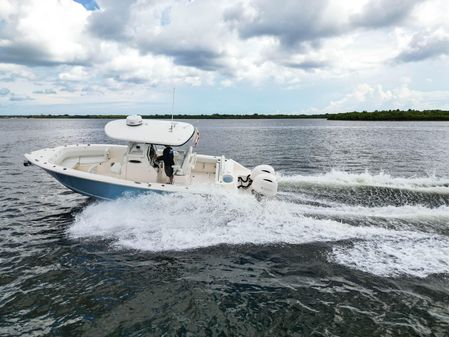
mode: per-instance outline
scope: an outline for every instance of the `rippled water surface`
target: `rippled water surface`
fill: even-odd
[[[112,142],[103,135],[104,120],[0,120],[0,335],[126,336],[449,336],[449,123],[371,122],[344,122],[317,120],[204,120],[192,122],[202,129],[198,153],[223,154],[249,166],[264,163],[272,164],[280,174],[280,193],[276,198],[259,202],[250,196],[240,195],[195,196],[191,195],[144,196],[99,203],[69,191],[37,167],[22,167],[23,153],[63,144]]]

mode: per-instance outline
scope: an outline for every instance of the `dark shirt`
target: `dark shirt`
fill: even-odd
[[[166,173],[169,177],[173,175],[173,170],[172,165],[174,165],[174,155],[173,150],[171,147],[167,147],[163,150],[162,159],[164,163],[164,168]]]

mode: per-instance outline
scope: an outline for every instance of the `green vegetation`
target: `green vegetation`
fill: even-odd
[[[207,115],[203,114],[199,115],[191,115],[181,114],[173,115],[174,119],[317,119],[340,120],[369,121],[449,121],[449,111],[437,110],[426,110],[422,111],[410,109],[406,111],[400,110],[392,110],[368,112],[351,112],[331,114],[322,114],[310,115],[300,114],[296,115],[286,114],[218,114],[218,113]],[[126,118],[127,115],[67,115],[69,114],[59,115],[41,114],[39,115],[0,115],[0,118],[19,118],[70,119],[115,119]],[[171,119],[171,115],[165,114],[157,114],[155,115],[142,115],[143,118],[160,119]]]
[[[365,111],[361,112],[352,112],[333,114],[329,114],[327,117],[328,120],[351,120],[374,121],[449,121],[449,111],[437,110],[426,110],[422,111],[410,109],[406,111],[398,110],[392,110],[368,112]]]

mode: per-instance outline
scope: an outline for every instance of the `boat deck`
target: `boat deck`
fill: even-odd
[[[169,179],[165,174],[162,167],[157,170],[145,163],[141,165],[135,164],[130,167],[125,167],[120,171],[115,171],[111,169],[115,163],[120,162],[119,158],[113,157],[105,161],[99,163],[91,162],[86,157],[82,158],[68,158],[60,165],[71,168],[79,171],[131,181],[136,181],[148,183],[168,183]],[[212,184],[216,182],[216,165],[211,163],[198,162],[188,176],[182,175],[174,175],[174,185],[193,185]]]
[[[106,144],[78,144],[39,150],[26,155],[31,162],[45,169],[59,174],[102,182],[156,189],[160,188],[176,191],[180,188],[198,191],[209,191],[217,185],[221,188],[237,190],[238,182],[238,177],[246,177],[251,171],[236,162],[223,156],[214,156],[197,154],[192,152],[191,147],[188,151],[178,151],[175,155],[175,172],[173,184],[169,184],[169,180],[161,163],[158,168],[153,167],[146,149],[137,153],[130,152],[127,146]],[[159,156],[161,151],[155,153]]]

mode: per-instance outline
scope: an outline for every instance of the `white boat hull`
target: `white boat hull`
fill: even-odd
[[[199,155],[195,154],[195,163],[187,173],[181,171],[180,175],[175,175],[174,184],[168,184],[168,178],[162,170],[156,169],[143,159],[139,161],[122,155],[128,150],[128,146],[104,144],[78,144],[35,151],[25,155],[28,162],[43,169],[66,187],[76,192],[93,198],[109,200],[116,199],[124,196],[148,193],[168,193],[181,192],[209,194],[219,191],[236,192],[240,190],[251,191],[250,189],[239,188],[240,178],[249,176],[251,171],[234,161],[223,157]],[[112,169],[120,157],[122,169],[118,172]]]

